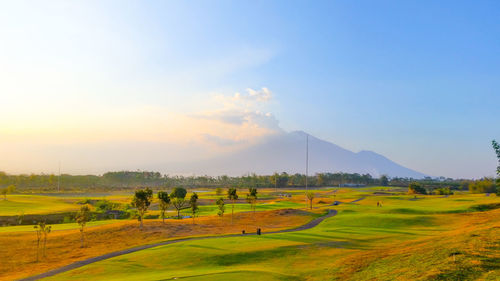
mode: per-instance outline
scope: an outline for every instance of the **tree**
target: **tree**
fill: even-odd
[[[277,190],[279,179],[279,175],[276,171],[271,178],[271,181],[275,187],[275,191],[277,192]]]
[[[307,191],[309,192],[306,192],[306,196],[309,201],[310,209],[312,209],[313,203],[313,201],[315,197],[315,193],[311,191]]]
[[[229,188],[227,192],[227,196],[230,201],[231,199],[232,206],[231,223],[232,224],[233,224],[234,208],[235,201],[238,199],[237,191],[236,188]]]
[[[254,220],[255,218],[255,213],[257,198],[257,193],[258,193],[256,188],[251,187],[250,189],[249,187],[249,192],[247,195],[247,202],[251,205],[251,209],[252,209],[254,216]]]
[[[470,193],[493,193],[496,191],[496,187],[494,182],[491,179],[486,178],[476,181],[475,181],[469,184],[469,189]]]
[[[497,170],[496,173],[497,171],[497,176],[499,176],[500,178],[500,146],[494,139],[492,142],[493,149],[494,149],[497,156],[498,162]]]
[[[164,223],[165,217],[165,213],[169,206],[170,206],[171,200],[168,193],[167,192],[159,191],[157,197],[158,195],[159,202],[160,213],[161,215],[163,225]]]
[[[136,208],[137,208],[138,213],[140,221],[140,228],[142,231],[143,227],[143,221],[144,215],[146,212],[152,201],[153,197],[153,193],[151,189],[148,188],[144,189],[136,190],[135,193],[134,197],[132,201],[132,206]]]
[[[186,204],[186,200],[185,199],[187,192],[185,188],[179,187],[175,187],[177,188],[174,188],[170,195],[171,201],[172,204],[177,211],[177,216],[179,220],[181,218],[180,214],[180,210],[184,208]]]
[[[40,225],[35,225],[34,228],[36,232],[37,237],[37,241],[36,258],[36,262],[38,262],[39,261],[40,243],[42,235],[42,231],[39,226]]]
[[[0,190],[0,195],[1,193],[4,197],[4,200],[8,200],[6,199],[8,191],[7,188],[3,188],[1,189]]]
[[[88,204],[86,204],[81,207],[79,212],[76,214],[75,219],[77,223],[78,223],[80,227],[81,239],[81,248],[85,247],[84,246],[84,228],[86,225],[91,219],[91,213]]]
[[[217,187],[215,191],[215,194],[219,196],[223,194],[223,189],[219,187]]]
[[[496,171],[497,175],[496,184],[496,193],[499,197],[500,195],[500,146],[494,139],[492,142],[492,145],[494,149],[497,156],[498,162],[497,170]]]
[[[321,173],[317,174],[317,185],[319,186],[323,186],[325,183],[325,174]]]
[[[218,211],[218,216],[222,218],[224,214],[225,210],[225,203],[223,198],[221,196],[218,200],[217,198],[216,204],[217,204],[219,210]]]
[[[388,186],[389,181],[387,175],[381,175],[380,178],[380,184],[383,186]]]
[[[408,193],[411,194],[421,194],[426,195],[427,193],[426,189],[422,187],[421,186],[419,183],[415,182],[409,184]]]
[[[40,222],[36,225],[34,227],[36,231],[37,237],[37,262],[39,261],[40,243],[42,238],[43,236],[43,239],[42,256],[45,257],[46,255],[46,248],[47,236],[51,231],[51,226],[48,226],[44,220],[44,222]]]
[[[1,193],[4,197],[4,200],[6,200],[7,195],[12,193],[15,192],[15,185],[10,185],[5,188],[0,189],[0,195]]]
[[[189,203],[190,205],[193,222],[193,225],[195,221],[195,217],[199,210],[198,203],[197,204],[198,196],[195,192],[191,195]]]

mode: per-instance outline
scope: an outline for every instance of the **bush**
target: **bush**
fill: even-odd
[[[422,194],[426,195],[427,193],[426,189],[420,186],[420,184],[415,182],[416,183],[410,183],[409,186],[408,193],[411,194]]]
[[[447,188],[440,188],[434,189],[432,193],[436,195],[449,195],[453,194],[453,191],[452,193],[449,187],[445,187]]]
[[[102,200],[100,200],[95,203],[95,206],[98,211],[107,211],[112,210],[118,207],[119,205],[119,204],[111,202],[111,201],[104,199]]]
[[[491,180],[486,178],[481,180],[475,181],[469,184],[469,189],[470,193],[493,193],[497,192],[496,184]]]
[[[70,223],[74,221],[72,217],[70,216],[64,216],[63,221],[63,223]]]

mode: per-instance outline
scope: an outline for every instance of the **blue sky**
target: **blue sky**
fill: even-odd
[[[0,3],[0,34],[5,41],[0,48],[0,94],[5,103],[0,118],[3,153],[9,153],[0,169],[14,172],[53,171],[57,161],[47,162],[47,156],[74,158],[86,147],[103,147],[117,141],[181,144],[196,142],[197,147],[207,139],[220,138],[225,144],[263,137],[275,131],[302,130],[354,151],[373,150],[403,165],[431,175],[457,177],[493,176],[496,160],[490,143],[493,138],[500,139],[500,4],[496,1],[155,1],[59,1],[36,2],[12,1]],[[61,157],[46,151],[63,144],[70,152]],[[226,120],[243,117],[247,122],[229,130]],[[75,162],[73,172],[93,172],[83,163],[78,170]],[[237,148],[211,147],[216,153]],[[145,130],[143,123],[153,124]]]

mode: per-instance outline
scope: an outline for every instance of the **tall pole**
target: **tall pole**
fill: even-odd
[[[305,180],[306,186],[306,192],[308,189],[308,134],[306,134],[306,182]]]

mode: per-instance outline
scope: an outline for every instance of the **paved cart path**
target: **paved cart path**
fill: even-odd
[[[90,264],[115,257],[139,251],[155,247],[177,243],[196,240],[211,239],[218,238],[237,237],[253,235],[257,233],[249,233],[247,234],[234,234],[213,236],[197,237],[185,238],[172,240],[151,244],[144,245],[118,251],[75,262],[65,266],[48,271],[44,273],[21,279],[19,281],[28,281],[37,280],[52,276],[78,268]],[[261,235],[293,232],[310,229],[316,226],[326,219],[337,215],[337,210],[329,209],[327,214],[312,220],[304,225],[295,228],[263,233]],[[353,203],[364,199],[364,197],[346,203]]]

